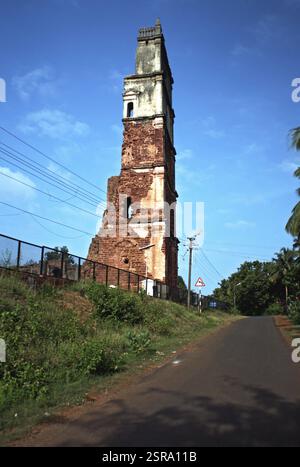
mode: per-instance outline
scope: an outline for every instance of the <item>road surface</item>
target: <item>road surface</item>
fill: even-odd
[[[62,423],[50,424],[19,445],[86,446],[178,446],[277,446],[282,445],[300,446],[300,364],[292,364],[290,350],[269,316],[239,320],[203,339],[190,350],[175,356],[173,360],[119,393],[117,397],[101,406],[95,403],[76,419]]]

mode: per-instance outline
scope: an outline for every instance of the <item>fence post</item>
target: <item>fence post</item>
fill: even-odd
[[[94,282],[96,278],[95,266],[95,262],[93,262],[93,278]]]
[[[22,241],[18,240],[18,244],[17,257],[17,269],[19,269],[20,264],[21,248],[21,242]]]
[[[63,278],[64,274],[63,269],[64,271],[64,252],[61,252],[61,278]]]
[[[117,285],[119,288],[120,280],[120,269],[118,269],[117,278]]]
[[[44,246],[42,246],[41,250],[41,254],[40,269],[40,275],[43,275],[44,257]]]
[[[137,276],[137,282],[138,280],[137,288],[137,292],[139,292],[139,287],[140,289],[139,285],[140,287],[139,279],[140,281],[139,276],[138,274]]]
[[[78,261],[78,273],[77,280],[80,281],[81,275],[81,259],[79,256]]]
[[[130,273],[128,270],[128,290],[130,290]]]
[[[106,265],[106,282],[105,283],[107,288],[108,284],[108,265]]]

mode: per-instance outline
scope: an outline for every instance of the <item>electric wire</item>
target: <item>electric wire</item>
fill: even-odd
[[[35,190],[60,202],[67,204],[67,205],[86,213],[98,218],[100,217],[96,214],[92,212],[68,202],[68,201],[62,199],[44,191],[38,188],[24,182],[2,172],[1,173],[1,168],[0,171],[0,175],[4,176],[32,189]]]
[[[106,194],[106,192],[80,175],[70,169],[61,163],[57,161],[53,158],[47,155],[34,146],[30,144],[2,126],[0,126],[0,130],[11,136],[23,144],[32,149],[36,152],[57,165],[63,168],[76,177],[82,181]]]
[[[59,225],[75,231],[77,231],[86,235],[90,236],[94,236],[95,235],[90,232],[88,232],[69,225],[63,223],[37,214],[20,208],[5,202],[1,201],[0,200],[0,204],[4,205],[30,215],[38,218],[44,220],[48,221],[57,225]]]

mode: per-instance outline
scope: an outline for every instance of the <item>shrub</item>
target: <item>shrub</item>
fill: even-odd
[[[161,316],[163,317],[157,317],[151,321],[149,320],[148,326],[154,334],[169,336],[173,334],[174,326],[174,318],[173,321],[170,317],[166,316]]]
[[[1,294],[13,299],[20,298],[27,298],[30,292],[28,286],[15,274],[4,275],[0,274],[0,280]]]
[[[58,372],[62,374],[59,376],[68,382],[78,378],[92,374],[105,374],[113,372],[120,368],[123,363],[125,352],[124,344],[122,340],[111,337],[110,339],[98,337],[94,337],[84,341],[75,342],[71,341],[62,344],[59,349],[59,352],[61,356],[61,361],[59,364]]]
[[[149,331],[145,330],[142,330],[134,329],[127,332],[127,340],[128,338],[130,348],[136,352],[142,352],[146,350],[150,345],[151,341],[151,337]]]
[[[49,374],[45,365],[40,366],[33,362],[28,361],[22,357],[10,363],[9,367],[4,369],[3,377],[2,378],[0,391],[2,403],[6,403],[26,399],[34,399],[39,400],[48,394],[49,387]],[[0,402],[0,409],[1,407],[1,400]]]
[[[289,318],[293,321],[294,324],[299,325],[300,325],[300,301],[298,300],[294,301],[292,301],[288,306],[288,314]]]
[[[279,303],[273,303],[271,304],[270,304],[266,310],[265,309],[264,315],[268,315],[272,316],[282,314],[284,311],[283,306]]]
[[[107,318],[117,322],[119,321],[131,324],[136,324],[143,321],[143,309],[142,300],[137,294],[129,293],[117,288],[109,288],[104,285],[93,282],[86,284],[86,294],[90,300],[92,300],[96,307],[96,314],[98,318]]]

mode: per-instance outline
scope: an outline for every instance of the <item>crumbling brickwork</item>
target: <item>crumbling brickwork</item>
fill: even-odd
[[[175,188],[175,150],[173,146],[173,127],[174,113],[171,106],[172,86],[173,80],[169,66],[160,24],[158,22],[155,27],[140,30],[138,44],[136,74],[125,78],[123,100],[124,98],[123,123],[124,127],[120,176],[111,177],[108,181],[107,192],[108,207],[104,214],[101,230],[93,239],[89,249],[88,258],[106,264],[164,282],[171,288],[177,287],[177,267],[178,241],[175,234],[175,209],[177,194]],[[172,206],[171,212],[165,203]],[[99,271],[99,275],[105,271]]]

